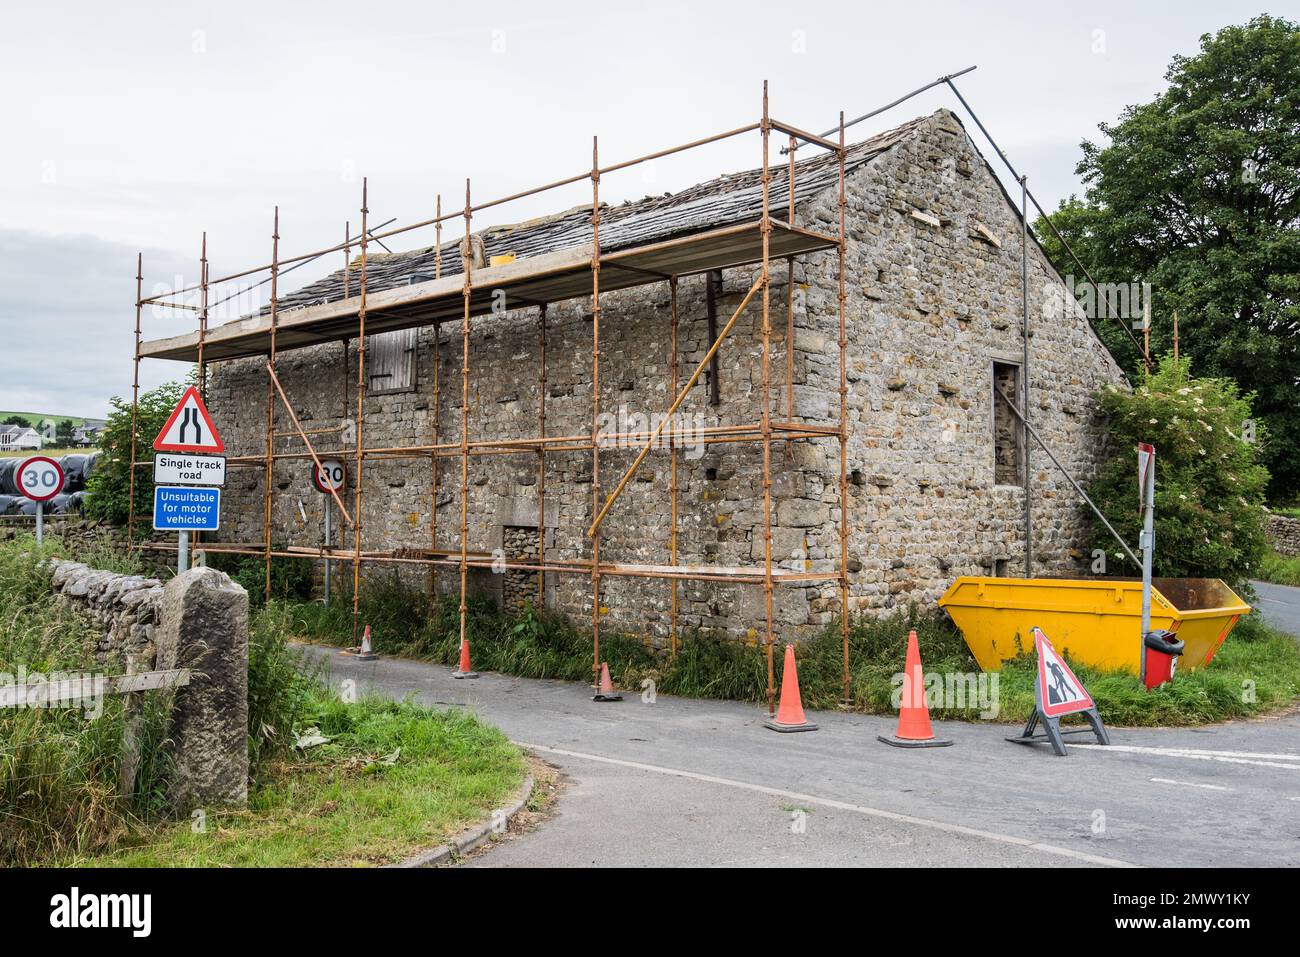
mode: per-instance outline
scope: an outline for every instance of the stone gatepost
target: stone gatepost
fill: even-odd
[[[195,568],[168,581],[163,591],[156,641],[158,669],[191,668],[191,683],[177,691],[170,730],[175,767],[169,798],[175,810],[182,811],[205,805],[246,805],[248,778],[248,595],[223,572],[210,568]]]

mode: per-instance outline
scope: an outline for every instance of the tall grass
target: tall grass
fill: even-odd
[[[515,618],[503,614],[488,600],[471,596],[467,603],[466,635],[472,647],[474,668],[534,678],[588,680],[592,673],[591,638],[576,629],[567,618],[528,608]],[[371,626],[373,639],[384,653],[453,665],[459,659],[459,600],[442,596],[434,597],[410,587],[395,577],[366,583],[360,603],[361,621]],[[349,597],[328,604],[310,603],[288,606],[296,631],[302,637],[334,645],[352,644],[352,605]],[[653,665],[653,655],[638,637],[621,634],[601,634],[601,657],[617,670],[643,670]]]
[[[102,713],[89,719],[82,708],[0,709],[0,865],[20,865],[78,855],[92,855],[111,846],[142,825],[169,814],[165,796],[172,766],[167,737],[173,695],[163,692],[132,696],[141,702],[135,728],[139,760],[130,794],[121,792],[121,759],[128,718],[126,696],[105,696]],[[100,635],[88,619],[52,596],[46,558],[66,556],[63,545],[54,540],[38,549],[33,538],[25,536],[0,547],[0,673],[50,676],[53,672],[112,674],[121,670],[116,662],[95,663],[95,650]],[[249,630],[249,755],[254,787],[260,784],[270,762],[293,746],[295,725],[310,706],[317,679],[302,669],[298,654],[288,646],[287,608],[274,606],[254,612]],[[128,574],[139,570],[126,555],[105,551],[77,555],[78,559]]]
[[[0,709],[0,863],[19,866],[49,854],[92,850],[110,845],[136,818],[158,812],[169,762],[162,750],[168,706],[165,695],[150,695],[141,713],[141,759],[132,793],[121,794],[119,782],[122,741],[127,722],[124,697],[105,697],[102,714],[92,718],[81,708]],[[66,672],[112,672],[93,663],[98,635],[85,618],[50,597],[49,572],[40,566],[41,559],[63,554],[57,542],[38,549],[33,538],[25,537],[0,547],[0,631],[5,637],[0,646],[0,670],[15,680],[24,672],[29,676]]]
[[[1257,576],[1259,580],[1272,583],[1293,586],[1300,586],[1300,557],[1292,557],[1284,556],[1271,549],[1265,555],[1257,571]]]
[[[1129,673],[1103,671],[1072,663],[1109,722],[1119,725],[1187,725],[1259,714],[1287,706],[1300,694],[1300,643],[1268,627],[1255,614],[1242,621],[1208,668],[1179,671],[1176,680],[1150,692]],[[675,658],[653,650],[635,635],[601,635],[601,655],[623,689],[640,689],[648,678],[659,692],[681,696],[763,702],[767,692],[767,661],[763,647],[724,639],[704,631],[683,634]],[[925,674],[973,678],[981,672],[960,633],[944,615],[911,607],[882,619],[864,617],[851,622],[848,644],[850,699],[855,710],[889,715],[904,666],[908,630],[916,630]],[[470,599],[466,624],[476,669],[529,677],[590,680],[592,663],[591,638],[563,617],[527,609],[518,616],[505,616],[484,599]],[[394,578],[368,584],[361,601],[362,621],[371,625],[377,651],[454,665],[458,652],[458,603],[452,599],[431,597]],[[801,695],[805,706],[822,709],[838,708],[843,697],[843,639],[838,621],[796,645]],[[340,645],[352,642],[351,602],[290,606],[292,628],[304,638]],[[1024,722],[1033,708],[1033,652],[1006,663],[997,676],[996,717],[1005,722]],[[989,702],[969,693],[963,700],[936,701],[930,708],[936,718],[971,720],[988,716]],[[774,648],[775,684],[781,681],[782,647]]]
[[[286,605],[274,603],[252,611],[249,633],[248,694],[250,775],[255,786],[261,782],[271,760],[287,751],[295,740],[294,730],[312,706],[313,696],[319,684],[318,672],[307,669],[301,655],[289,647],[290,615]]]

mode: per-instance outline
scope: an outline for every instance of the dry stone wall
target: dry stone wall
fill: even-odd
[[[1300,519],[1296,519],[1278,515],[1271,515],[1267,518],[1266,527],[1266,532],[1275,549],[1279,554],[1287,556],[1300,556]]]
[[[1023,561],[1023,489],[995,481],[993,362],[1019,364],[1021,356],[1019,219],[954,116],[941,110],[910,137],[848,178],[847,307],[851,606],[854,611],[882,612],[906,602],[930,603],[958,574],[985,574]],[[1091,398],[1100,385],[1124,378],[1076,308],[1062,308],[1062,286],[1037,246],[1031,246],[1031,420],[1069,469],[1085,478],[1097,464],[1103,437]],[[798,260],[788,285],[786,262],[773,263],[770,295],[774,415],[833,424],[839,412],[838,289],[834,250]],[[761,567],[763,556],[762,454],[757,442],[688,447],[679,452],[679,562]],[[602,295],[600,401],[612,431],[635,431],[669,404],[670,306],[666,282]],[[363,549],[459,547],[459,464],[422,455],[367,460],[361,509]],[[470,436],[479,439],[517,438],[539,430],[538,309],[523,307],[472,321],[469,384]],[[839,443],[832,439],[773,444],[773,559],[780,569],[833,573],[839,554]],[[716,629],[752,642],[763,627],[761,586],[605,577],[599,610],[606,625],[666,642],[671,590],[678,589],[682,627]],[[461,426],[460,327],[419,330],[414,391],[368,396],[364,411],[364,444],[374,447],[458,440]],[[283,353],[278,371],[305,429],[344,429],[321,436],[318,450],[348,449],[355,434],[357,346],[355,342]],[[537,525],[538,456],[530,451],[516,455],[480,455],[470,458],[468,543],[472,551],[508,553],[505,529]],[[552,304],[547,317],[546,425],[548,434],[582,436],[591,432],[591,301]],[[648,458],[602,526],[601,558],[611,562],[667,564],[670,532],[669,453],[658,450]],[[756,299],[719,352],[719,406],[711,404],[708,371],[681,408],[685,427],[757,422],[761,405],[761,309]],[[548,452],[545,470],[547,558],[584,559],[591,556],[592,478],[589,452]],[[214,365],[209,403],[233,456],[264,451],[266,374],[260,359]],[[1072,493],[1042,452],[1031,452],[1038,572],[1075,572],[1082,517]],[[274,532],[277,542],[317,545],[325,498],[312,488],[306,458],[275,464]],[[805,634],[831,621],[839,607],[836,582],[776,589],[776,616],[782,636]],[[231,469],[221,538],[261,540],[263,468]],[[679,280],[680,382],[709,349],[704,276]],[[591,618],[590,580],[584,573],[547,575],[547,604],[585,622]],[[796,219],[822,231],[836,231],[837,197],[832,189],[805,202]],[[756,278],[753,268],[725,271],[718,323],[722,325]],[[637,449],[600,450],[602,495],[610,492]],[[794,409],[785,397],[787,290],[793,306]],[[503,596],[499,575],[473,573],[475,587]],[[373,566],[366,575],[402,574],[422,583],[424,570]],[[436,573],[439,590],[456,590],[458,573],[449,568]],[[277,451],[302,451],[301,443],[285,438]],[[276,408],[276,428],[287,431],[289,418]],[[509,592],[518,601],[525,586],[521,577]]]
[[[95,652],[96,664],[103,666],[113,663],[125,671],[146,671],[152,669],[155,658],[155,637],[163,588],[159,580],[136,575],[123,575],[93,568],[78,562],[53,559],[49,562],[52,590],[69,605],[86,614],[98,629],[100,636]]]

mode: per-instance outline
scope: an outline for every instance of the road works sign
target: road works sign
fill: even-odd
[[[203,488],[156,486],[154,492],[154,529],[161,531],[218,531],[221,491],[217,488]]]
[[[1100,745],[1110,745],[1109,736],[1092,699],[1081,682],[1055,650],[1050,641],[1041,630],[1036,627],[1032,629],[1037,659],[1037,673],[1035,681],[1035,707],[1022,734],[1007,740],[1019,743],[1033,743],[1048,740],[1057,756],[1066,756],[1063,734],[1094,733]],[[1060,730],[1060,717],[1074,713],[1081,713],[1090,726]],[[1045,734],[1034,735],[1035,729],[1041,720]]]
[[[196,388],[191,386],[185,392],[154,442],[154,450],[160,452],[221,453],[225,451],[225,446]]]
[[[175,453],[160,453],[155,455],[154,468],[154,484],[182,485],[223,486],[225,482],[226,460],[224,456],[209,456]]]
[[[1055,650],[1051,643],[1039,629],[1035,628],[1033,632],[1038,663],[1038,680],[1041,691],[1039,705],[1046,717],[1054,717],[1086,710],[1095,706],[1093,701],[1081,682]]]

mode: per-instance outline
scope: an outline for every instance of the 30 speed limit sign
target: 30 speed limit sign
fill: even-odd
[[[323,460],[318,467],[313,463],[312,470],[312,477],[313,483],[318,490],[326,494],[343,490],[346,483],[346,469],[343,463],[335,460]]]
[[[20,492],[29,499],[40,502],[48,501],[60,493],[64,484],[64,473],[57,461],[45,456],[34,456],[23,461],[17,471],[17,485]]]

